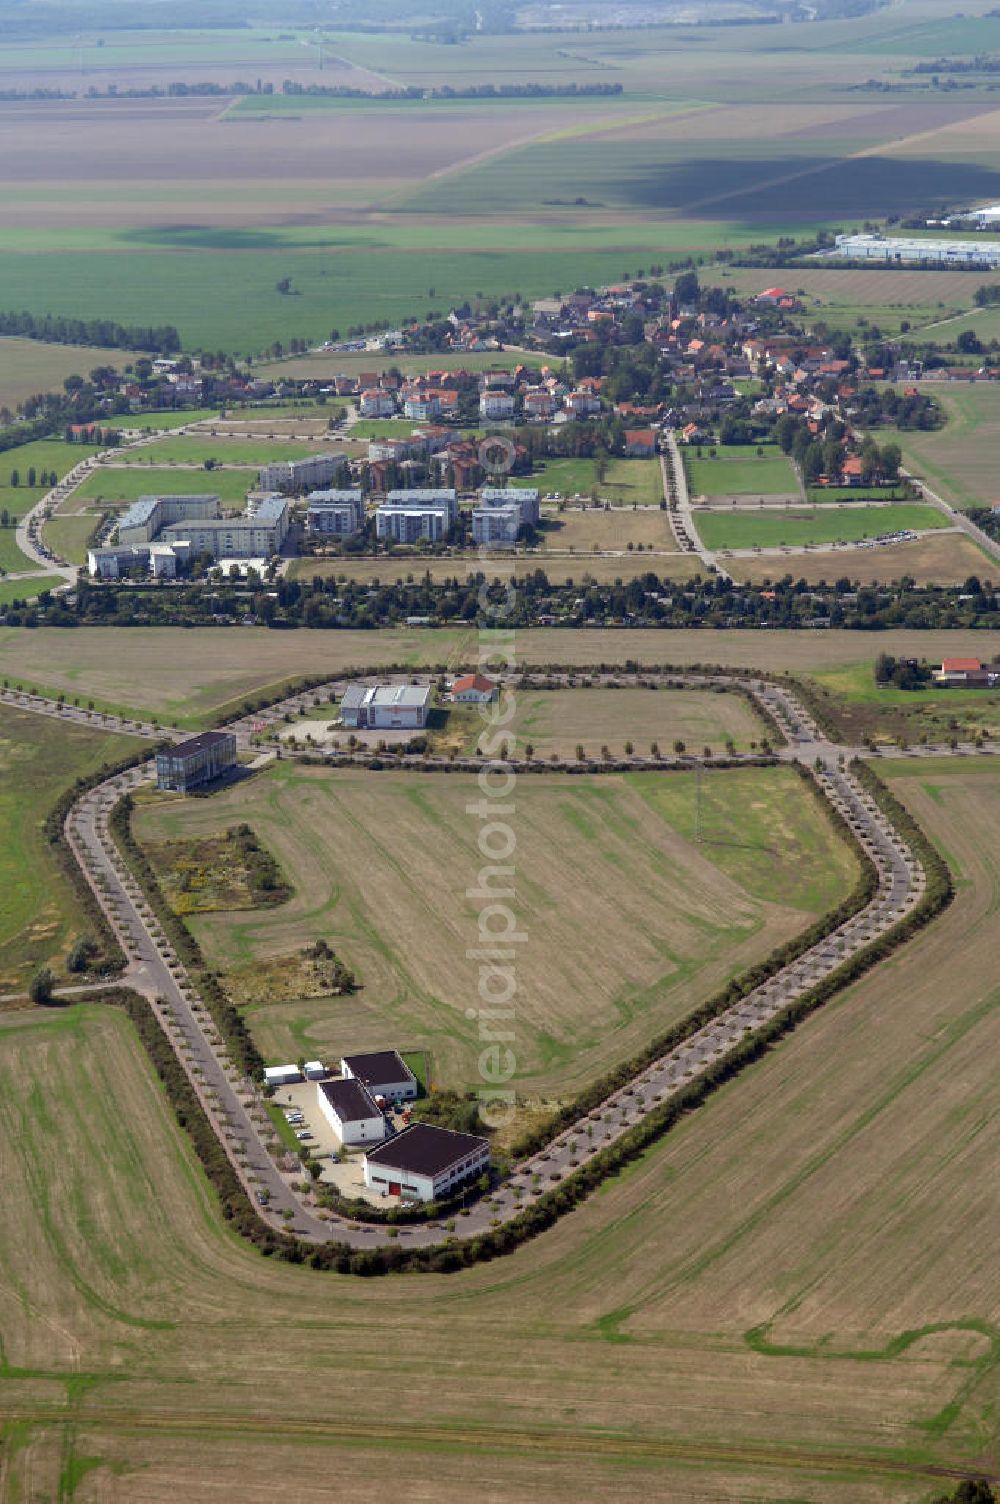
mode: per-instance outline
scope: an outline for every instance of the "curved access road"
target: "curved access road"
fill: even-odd
[[[847,822],[877,871],[877,892],[869,904],[773,977],[652,1063],[535,1154],[519,1163],[498,1190],[474,1202],[448,1229],[434,1222],[396,1226],[391,1240],[422,1247],[470,1237],[513,1219],[524,1205],[623,1134],[655,1106],[669,1100],[859,950],[886,933],[918,903],[926,883],[922,865],[854,777],[838,762],[855,752],[827,740],[789,689],[762,681],[748,686],[763,708],[778,720],[790,741],[778,757],[817,764],[818,788]],[[388,1246],[389,1230],[380,1224],[364,1224],[321,1210],[309,1191],[301,1194],[302,1168],[287,1169],[259,1090],[234,1065],[190,974],[177,955],[109,831],[109,817],[121,797],[153,777],[150,764],[108,780],[80,797],[66,819],[66,837],[85,877],[129,960],[124,980],[148,999],[229,1158],[264,1221],[316,1243],[332,1239],[354,1248]],[[315,691],[293,697],[268,713],[273,719],[310,701]],[[244,746],[258,718],[247,717],[234,725]],[[716,682],[748,685],[715,675]]]

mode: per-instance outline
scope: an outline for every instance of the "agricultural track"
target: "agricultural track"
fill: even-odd
[[[715,674],[709,683],[748,690],[760,709],[776,721],[789,740],[776,759],[816,766],[816,786],[848,825],[877,872],[877,890],[868,905],[765,982],[650,1064],[535,1154],[518,1163],[503,1185],[468,1208],[454,1236],[469,1239],[511,1220],[547,1185],[569,1177],[577,1166],[636,1126],[648,1111],[681,1092],[863,948],[888,933],[917,906],[927,884],[922,864],[846,766],[859,750],[829,742],[791,691],[768,681],[746,681]],[[321,1217],[291,1186],[301,1169],[285,1171],[272,1156],[273,1132],[259,1089],[235,1067],[202,999],[112,836],[109,822],[114,808],[127,793],[149,783],[155,770],[149,762],[88,789],[72,807],[64,825],[69,846],[129,960],[122,981],[146,997],[249,1196],[268,1195],[258,1214],[275,1227],[315,1243],[337,1240],[354,1248],[375,1248],[388,1243],[388,1229],[327,1213]],[[165,735],[153,724],[102,716],[7,689],[0,699],[24,709],[151,737]],[[244,751],[261,727],[308,706],[315,695],[343,688],[342,683],[295,695],[266,711],[229,723]],[[432,1247],[445,1237],[437,1224],[414,1224],[393,1229],[405,1246]],[[606,675],[604,681],[627,682],[635,676]]]

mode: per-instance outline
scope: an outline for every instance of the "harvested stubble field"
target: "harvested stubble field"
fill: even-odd
[[[262,1260],[229,1236],[129,1026],[117,1012],[93,1006],[0,1017],[0,1257],[9,1273],[0,1292],[5,1410],[21,1418],[5,1457],[7,1489],[52,1500],[68,1470],[81,1479],[76,1496],[158,1504],[205,1497],[206,1477],[218,1493],[267,1504],[277,1487],[303,1497],[328,1491],[331,1468],[349,1469],[355,1488],[384,1488],[386,1452],[404,1447],[411,1498],[458,1501],[487,1474],[495,1503],[600,1504],[627,1487],[680,1504],[809,1498],[812,1504],[912,1504],[951,1487],[933,1468],[996,1473],[997,1293],[985,1196],[996,1154],[987,1128],[997,1047],[994,950],[1000,787],[990,768],[950,763],[937,769],[902,766],[898,787],[959,865],[963,881],[951,910],[897,958],[823,1011],[576,1212],[510,1259],[455,1275],[364,1282]],[[408,1404],[386,1399],[385,1330],[407,1334],[392,1363]],[[351,1416],[329,1409],[330,1386],[351,1386]],[[963,954],[963,986],[955,993],[954,954]]]
[[[580,688],[571,690],[521,690],[516,697],[516,711],[507,728],[517,736],[520,752],[530,743],[536,756],[573,759],[580,745],[588,757],[599,757],[606,745],[613,756],[624,754],[626,741],[632,743],[637,754],[646,755],[654,741],[665,755],[679,738],[689,751],[699,753],[709,744],[717,756],[724,753],[726,740],[731,738],[739,751],[745,751],[769,734],[742,697],[708,691]],[[472,711],[467,746],[472,752],[484,725],[477,712]]]
[[[996,462],[1000,433],[1000,383],[977,382],[957,384],[935,383],[927,388],[947,412],[948,422],[943,428],[928,433],[894,430],[884,431],[880,436],[883,442],[894,440],[902,447],[905,466],[948,502],[962,510],[993,505],[1000,498]]]
[[[990,559],[966,536],[954,532],[935,536],[925,536],[916,540],[869,549],[854,549],[833,553],[784,553],[777,557],[741,557],[727,562],[727,569],[737,580],[756,584],[769,583],[788,575],[812,584],[829,583],[844,577],[861,584],[884,583],[910,576],[918,584],[957,585],[975,574],[984,579],[1000,577],[1000,565]]]
[[[534,775],[517,780],[517,920],[529,937],[517,950],[517,1091],[530,1095],[569,1092],[591,1079],[614,1057],[629,1055],[740,968],[788,938],[847,893],[856,865],[794,774],[784,768],[711,773],[703,781],[704,845],[694,846],[694,775]],[[212,967],[229,976],[237,1000],[249,1004],[252,1029],[267,1059],[314,1052],[324,1056],[401,1040],[432,1049],[440,1082],[461,1089],[475,1084],[480,1035],[465,1011],[476,990],[478,910],[464,895],[477,883],[479,825],[465,810],[478,788],[474,778],[303,768],[283,764],[252,784],[208,800],[144,804],[134,826],[140,841],[195,839],[245,820],[278,861],[296,894],[285,906],[251,916],[206,914],[188,920]],[[255,982],[260,963],[297,952],[318,938],[325,939],[362,984],[358,995],[275,1005]],[[664,691],[662,725],[670,729],[670,696]],[[698,713],[683,705],[677,724]]]
[[[141,356],[137,352],[77,346],[0,335],[0,408],[16,409],[20,403],[32,395],[53,390],[61,390],[65,379],[73,374],[85,376],[97,366],[109,365],[119,370],[131,365]]]
[[[815,508],[802,507],[754,511],[745,509],[724,511],[701,508],[694,513],[695,526],[705,545],[710,549],[795,548],[803,545],[846,543],[880,536],[897,530],[931,531],[949,527],[948,520],[941,511],[930,505],[899,503],[886,506],[826,506]]]
[[[86,928],[70,888],[61,876],[43,835],[42,820],[67,786],[105,763],[126,757],[138,744],[134,739],[65,724],[0,705],[0,939],[0,994],[26,984],[32,972],[44,963],[59,967],[71,942]],[[26,594],[28,581],[12,587]]]
[[[138,710],[195,728],[214,723],[246,695],[280,687],[297,677],[398,664],[414,670],[441,665],[475,666],[479,660],[480,638],[471,628],[282,633],[260,628],[97,628],[20,630],[0,627],[0,677],[58,694],[93,699],[100,709]],[[694,630],[606,629],[587,631],[547,628],[517,631],[517,663],[527,667],[567,664],[582,667],[633,662],[642,665],[718,663],[755,670],[804,672],[873,661],[879,650],[898,656],[982,656],[989,651],[989,636],[971,631],[887,630],[874,641],[869,634],[843,630],[783,631],[728,630],[724,634]]]

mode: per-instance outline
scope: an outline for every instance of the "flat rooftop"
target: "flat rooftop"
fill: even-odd
[[[341,706],[350,709],[363,705],[368,706],[416,708],[426,706],[429,702],[431,691],[429,686],[391,685],[372,686],[349,685],[342,698]]]
[[[351,1072],[353,1076],[370,1085],[415,1081],[415,1077],[396,1050],[383,1051],[355,1054],[343,1057],[343,1063]]]
[[[367,1151],[366,1158],[370,1163],[405,1173],[412,1173],[433,1177],[445,1172],[474,1154],[489,1149],[489,1140],[484,1137],[463,1133],[429,1124],[419,1123],[410,1126],[382,1145]]]
[[[320,1083],[319,1090],[326,1098],[342,1122],[381,1117],[380,1111],[371,1094],[362,1082],[350,1079],[337,1079]]]
[[[166,756],[185,758],[196,755],[205,750],[229,743],[235,744],[235,733],[219,731],[208,731],[182,741],[167,749]]]

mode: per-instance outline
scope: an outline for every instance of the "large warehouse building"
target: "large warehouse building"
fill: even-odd
[[[889,238],[873,233],[853,235],[838,235],[835,242],[837,255],[852,260],[875,260],[886,264],[903,263],[929,263],[946,266],[987,268],[1000,266],[1000,240],[972,240],[964,241],[933,238]]]
[[[432,690],[426,686],[392,685],[368,686],[354,683],[345,690],[340,707],[341,718],[344,726],[356,729],[422,729],[426,726]]]
[[[487,1170],[490,1164],[489,1139],[423,1123],[412,1125],[380,1146],[365,1153],[364,1184],[371,1189],[407,1199],[429,1201],[442,1199]]]

